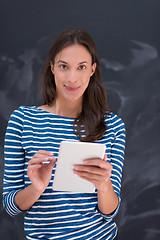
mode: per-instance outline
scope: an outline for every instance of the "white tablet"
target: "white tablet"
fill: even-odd
[[[87,193],[94,192],[95,190],[94,184],[90,182],[79,177],[78,175],[74,174],[73,169],[75,164],[83,164],[83,160],[91,158],[99,158],[103,159],[104,157],[105,152],[106,148],[105,144],[96,143],[80,142],[62,141],[60,145],[60,147],[58,157],[53,184],[52,188],[56,191],[65,191],[82,192]]]

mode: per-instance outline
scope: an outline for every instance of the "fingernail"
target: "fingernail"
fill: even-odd
[[[77,170],[79,169],[79,166],[74,166],[74,169]]]
[[[50,154],[48,155],[53,156],[53,153],[51,152],[48,153]]]

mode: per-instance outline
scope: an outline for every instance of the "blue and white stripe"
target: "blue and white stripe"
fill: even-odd
[[[41,149],[53,152],[55,157],[57,157],[61,140],[79,140],[73,130],[73,125],[74,119],[60,116],[47,112],[36,107],[26,107],[22,106],[13,112],[8,123],[5,139],[5,160],[4,183],[3,200],[4,206],[9,215],[13,216],[21,212],[15,204],[15,194],[19,191],[30,185],[30,180],[27,175],[27,170],[28,162],[37,151]],[[52,190],[52,185],[54,177],[55,167],[54,167],[51,180],[48,186],[42,195],[26,213],[24,224],[27,239],[56,239],[60,240],[69,239],[113,239],[116,235],[117,227],[113,219],[119,209],[119,204],[113,215],[105,215],[100,212],[98,208],[97,197],[97,192],[91,193],[63,192],[57,192]],[[118,116],[113,113],[107,113],[105,118],[107,129],[103,138],[97,142],[106,144],[107,161],[111,163],[113,167],[111,178],[114,190],[118,196],[120,205],[120,195],[122,172],[124,156],[125,140],[125,130],[123,121]]]

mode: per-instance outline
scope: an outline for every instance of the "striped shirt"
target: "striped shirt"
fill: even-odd
[[[118,116],[113,113],[106,113],[105,120],[107,129],[103,138],[95,142],[106,144],[106,149],[107,159],[113,166],[111,177],[113,188],[119,199],[119,205],[112,215],[103,215],[98,208],[97,191],[91,193],[63,192],[53,191],[52,186],[54,178],[55,168],[53,168],[52,177],[47,188],[40,197],[26,213],[24,221],[24,227],[27,239],[33,240],[38,239],[58,239],[56,240],[78,239],[85,240],[114,239],[117,233],[117,226],[113,219],[118,212],[120,204],[120,195],[122,172],[124,156],[125,140],[125,130],[123,121]],[[38,108],[34,106],[30,107],[21,106],[11,114],[8,125],[5,137],[5,160],[4,179],[3,202],[4,207],[10,216],[14,216],[21,212],[16,205],[15,200],[15,196],[17,192],[25,188],[31,184],[30,180],[27,175],[27,170],[28,162],[38,150],[45,150],[53,152],[56,158],[58,155],[59,148],[61,140],[79,140],[73,130],[73,126],[74,118],[65,117],[53,114]]]

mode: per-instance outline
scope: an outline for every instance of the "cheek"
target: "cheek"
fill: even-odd
[[[90,81],[90,77],[86,77],[88,78],[85,78],[82,84],[83,86],[83,88],[85,91],[88,86]]]
[[[64,74],[55,72],[54,76],[55,80],[55,81],[57,84],[63,81],[64,78]]]
[[[82,80],[85,84],[85,82],[89,82],[90,80],[91,73],[89,72],[82,72],[80,76],[81,82]]]
[[[84,84],[88,85],[90,81],[90,74],[87,74],[84,79]]]

